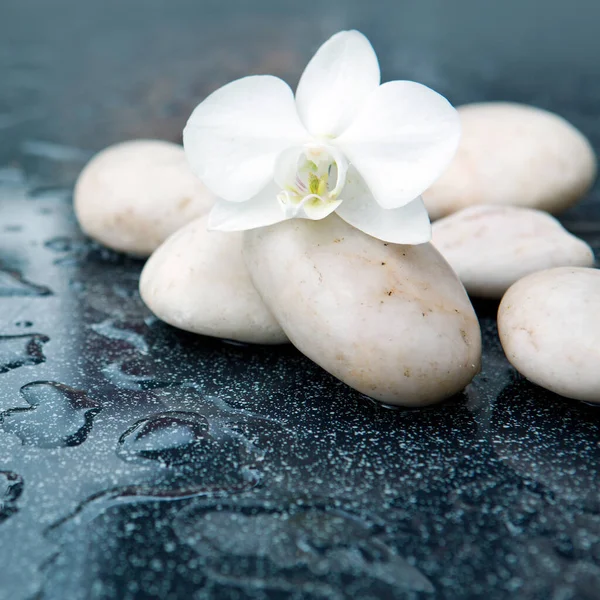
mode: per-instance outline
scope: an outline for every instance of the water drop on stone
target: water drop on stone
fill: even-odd
[[[23,334],[25,335],[7,336],[0,336],[0,374],[22,366],[41,364],[45,361],[45,357],[43,353],[43,345],[50,340],[47,336],[39,334]]]
[[[434,587],[427,577],[398,554],[393,547],[384,540],[381,529],[369,521],[348,512],[316,504],[303,506],[283,501],[275,505],[263,506],[249,499],[236,506],[235,500],[224,500],[221,504],[210,506],[204,503],[193,504],[180,512],[175,519],[174,530],[180,540],[198,552],[203,570],[209,580],[237,587],[260,578],[263,589],[278,590],[294,590],[303,598],[312,588],[304,585],[306,581],[323,586],[324,591],[334,580],[338,584],[324,597],[356,597],[350,591],[358,584],[367,581],[373,597],[398,597],[395,591],[434,592]]]
[[[169,466],[190,463],[212,451],[216,453],[218,449],[210,435],[208,421],[203,416],[193,412],[181,411],[169,411],[137,422],[121,436],[117,453],[119,457],[126,461],[156,461]]]
[[[33,326],[33,322],[26,320],[22,321],[17,321],[15,324],[15,326],[19,327],[28,328]]]
[[[72,251],[74,247],[77,243],[73,239],[66,237],[57,237],[45,242],[44,246],[52,251],[61,253],[64,252],[68,252]]]
[[[138,324],[122,323],[110,318],[102,322],[90,325],[91,329],[100,335],[109,339],[122,341],[127,343],[144,354],[148,352],[148,345],[142,332],[146,329],[144,324]]]
[[[23,490],[23,481],[21,477],[15,473],[10,471],[0,471],[0,523],[7,519],[17,511],[17,502]]]
[[[171,387],[175,384],[157,379],[153,365],[143,360],[137,358],[117,363],[113,363],[108,365],[102,369],[103,375],[114,385],[120,388],[135,391],[144,391]]]
[[[15,408],[0,413],[0,429],[17,436],[24,445],[51,448],[75,446],[82,444],[87,438],[91,430],[95,416],[100,412],[101,406],[84,392],[56,382],[34,382],[21,387],[21,394],[31,407]]]
[[[21,274],[15,271],[4,269],[0,269],[0,297],[45,296],[51,295],[52,291],[48,288],[44,286],[34,284],[23,278]]]

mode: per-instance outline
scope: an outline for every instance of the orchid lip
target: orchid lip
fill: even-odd
[[[300,147],[291,148],[280,154],[275,171],[275,181],[283,189],[276,197],[287,218],[298,217],[312,219],[322,219],[336,209],[342,201],[339,197],[345,185],[348,164],[342,153],[332,146],[312,142]]]

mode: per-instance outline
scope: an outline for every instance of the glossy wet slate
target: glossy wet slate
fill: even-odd
[[[290,348],[249,347],[181,333],[155,320],[140,301],[136,286],[142,263],[99,247],[80,235],[71,207],[71,186],[91,150],[132,135],[177,138],[193,103],[222,82],[249,72],[268,70],[294,81],[317,44],[338,28],[359,26],[370,36],[382,57],[385,78],[412,77],[434,86],[456,102],[496,98],[535,102],[569,117],[600,147],[600,119],[589,51],[600,46],[586,24],[598,8],[591,0],[579,16],[552,3],[524,3],[485,14],[471,3],[459,1],[452,12],[440,5],[408,10],[409,3],[388,3],[386,11],[355,2],[328,2],[315,28],[316,2],[290,8],[259,1],[228,12],[212,3],[176,2],[168,11],[160,2],[89,3],[61,0],[53,4],[33,1],[11,4],[0,21],[0,434],[0,599],[131,598],[597,598],[600,594],[600,409],[548,394],[520,378],[505,360],[498,342],[492,303],[478,303],[485,343],[484,369],[464,394],[441,406],[419,410],[394,410],[379,406],[340,384]],[[563,218],[567,226],[600,251],[600,207],[597,191]],[[577,39],[560,53],[554,47],[557,33]],[[501,27],[513,26],[511,45]]]

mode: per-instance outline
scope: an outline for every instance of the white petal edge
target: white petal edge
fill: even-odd
[[[277,200],[278,187],[272,181],[254,197],[245,202],[234,202],[218,199],[210,213],[208,223],[208,230],[229,231],[243,231],[272,225],[287,219]]]
[[[308,64],[299,82],[296,93],[296,102],[301,120],[312,135],[322,137],[333,137],[339,135],[350,123],[369,95],[380,85],[380,71],[377,57],[368,39],[360,32],[352,30],[337,33],[322,45]]]
[[[305,142],[309,137],[298,117],[292,91],[286,83],[274,76],[251,76],[234,81],[215,91],[196,107],[188,121],[183,134],[184,145],[188,161],[193,171],[214,194],[228,201],[241,202],[253,197],[272,180],[276,158],[285,148]]]
[[[383,209],[375,200],[370,191],[355,170],[351,168],[346,185],[342,193],[343,201],[336,211],[337,215],[352,226],[371,236],[387,242],[396,244],[415,245],[431,241],[431,224],[425,205],[420,197],[413,200],[400,208],[390,209]]]
[[[460,137],[460,124],[458,113],[444,97],[424,85],[408,81],[393,81],[382,85],[368,98],[363,108],[349,127],[334,143],[340,147],[363,177],[380,206],[388,209],[403,206],[418,197],[443,173],[455,154]]]

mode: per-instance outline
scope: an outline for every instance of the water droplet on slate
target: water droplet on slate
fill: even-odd
[[[50,340],[47,336],[39,334],[23,334],[25,335],[7,336],[0,336],[0,374],[22,366],[39,364],[45,362],[45,357],[42,350],[44,344]]]
[[[23,490],[23,481],[21,477],[15,473],[10,471],[0,471],[0,524],[17,511],[16,503]]]
[[[67,252],[72,251],[74,247],[78,245],[78,242],[68,237],[57,237],[45,242],[44,246],[49,249],[56,252]]]
[[[237,506],[230,500],[215,506],[202,502],[191,505],[177,515],[174,525],[174,530],[179,539],[196,550],[201,557],[203,570],[210,580],[236,586],[260,577],[266,589],[283,589],[297,585],[296,591],[310,591],[301,584],[307,581],[324,584],[336,582],[335,591],[350,592],[346,587],[368,579],[374,597],[387,597],[394,590],[433,592],[434,586],[417,568],[411,565],[381,538],[381,528],[348,512],[315,505],[300,507],[293,504],[279,508],[264,507],[247,500]]]
[[[28,328],[33,326],[33,322],[26,320],[24,321],[17,321],[15,324],[15,326],[19,327]]]
[[[98,334],[110,339],[126,342],[144,354],[148,352],[148,345],[141,332],[132,329],[136,328],[140,330],[145,330],[145,324],[125,323],[120,323],[115,320],[110,318],[100,323],[90,325],[90,328]]]
[[[206,458],[207,454],[215,453],[219,451],[215,440],[210,436],[208,420],[200,414],[186,411],[172,411],[159,414],[137,422],[121,436],[117,453],[119,457],[126,461],[157,461],[165,465],[180,465]]]
[[[77,265],[84,261],[95,243],[89,240],[72,238],[61,236],[50,239],[45,242],[44,246],[53,252],[63,255],[54,261],[54,264],[69,266]]]
[[[225,344],[236,347],[242,347],[244,348],[251,347],[251,344],[234,340],[222,338],[221,337],[220,341]]]
[[[118,363],[109,364],[101,370],[103,374],[114,386],[133,391],[144,391],[172,387],[178,385],[167,381],[162,381],[156,378],[156,374],[152,365],[140,359],[133,359]]]
[[[369,402],[369,403],[377,408],[385,409],[386,410],[393,411],[410,410],[410,407],[402,407],[400,406],[387,404],[361,393],[360,397]]]
[[[100,412],[101,406],[94,400],[88,397],[84,392],[56,382],[34,382],[21,387],[21,393],[30,406],[29,408],[12,408],[0,414],[0,430],[14,434],[26,445],[48,448],[56,448],[80,445],[86,440],[91,430],[95,416]]]
[[[53,294],[49,288],[31,283],[24,279],[21,274],[15,271],[4,269],[0,269],[0,297],[29,296],[47,296]]]
[[[585,401],[581,401],[583,404],[594,409],[600,409],[600,403],[594,403]]]

